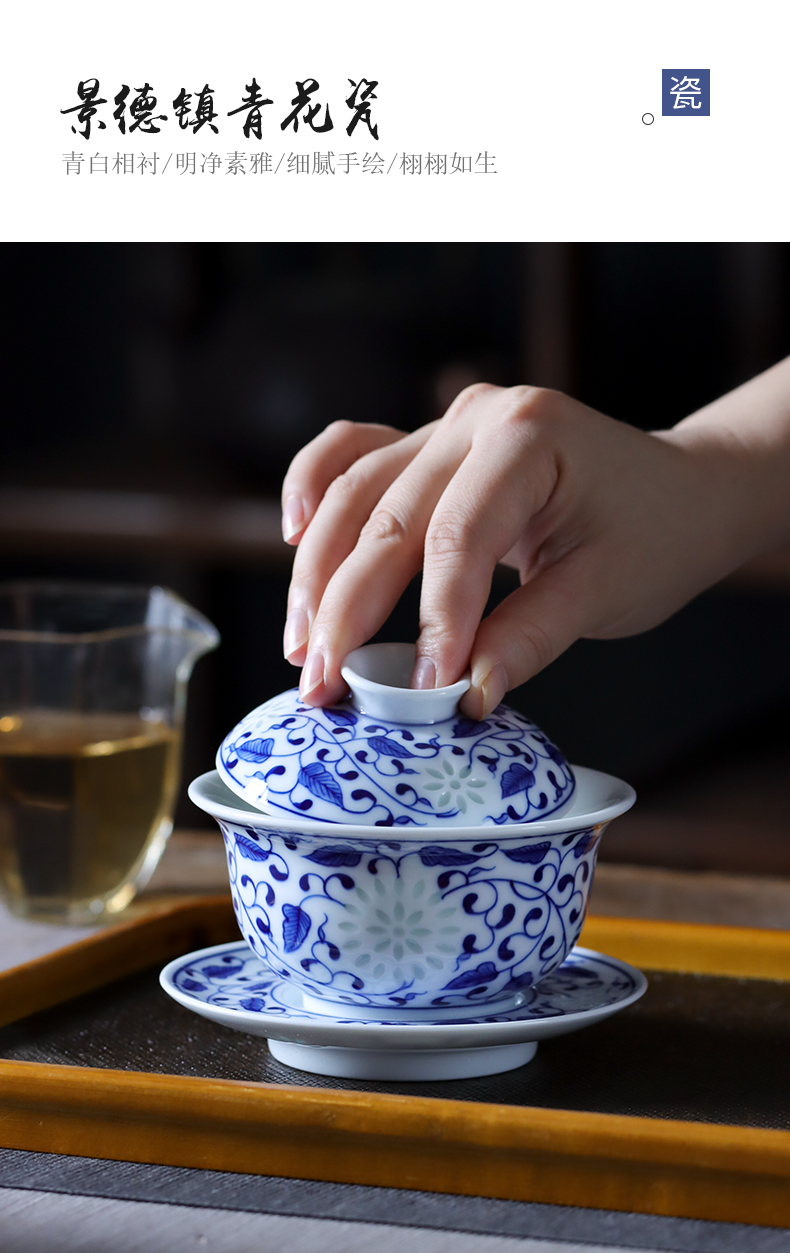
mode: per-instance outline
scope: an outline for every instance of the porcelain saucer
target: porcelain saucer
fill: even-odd
[[[476,1016],[464,1016],[461,1010],[456,1018],[410,1022],[340,1016],[327,1008],[306,1008],[299,987],[273,970],[241,940],[199,950],[170,962],[159,975],[162,988],[181,1005],[225,1027],[268,1038],[271,1054],[284,1064],[312,1073],[347,1078],[414,1081],[466,1078],[505,1072],[527,1063],[535,1054],[538,1041],[593,1025],[636,1002],[646,991],[647,981],[643,973],[619,960],[577,946],[557,971],[520,995],[520,1003],[505,1012],[484,1014],[478,1006]]]

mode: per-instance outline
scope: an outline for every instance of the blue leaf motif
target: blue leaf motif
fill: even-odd
[[[311,927],[311,920],[306,911],[299,906],[285,903],[282,907],[283,919],[283,946],[285,952],[289,953],[297,951],[304,941]]]
[[[326,708],[322,711],[326,717],[337,726],[348,727],[354,726],[357,720],[356,715],[344,710]]]
[[[509,851],[505,848],[502,849],[508,859],[517,863],[537,865],[542,861],[549,850],[551,846],[549,841],[539,843],[520,847]]]
[[[503,774],[500,782],[502,799],[512,796],[531,787],[535,780],[533,772],[520,762],[514,762]]]
[[[262,862],[268,860],[270,853],[245,836],[236,834],[236,841],[237,849],[245,859]]]
[[[341,789],[335,778],[324,765],[319,762],[312,762],[301,768],[298,777],[298,782],[319,798],[343,807],[343,798]]]
[[[191,978],[184,978],[182,981],[182,986],[190,991],[199,992],[207,991],[205,985]]]
[[[368,741],[371,748],[378,753],[395,758],[410,758],[414,756],[412,752],[404,746],[395,741],[384,736],[373,736]]]
[[[522,988],[529,987],[533,981],[533,976],[531,972],[525,972],[512,978],[505,986],[504,990],[511,991],[515,991]]]
[[[481,735],[490,729],[490,721],[478,721],[471,719],[460,719],[454,724],[452,733],[454,738],[470,738],[474,736]]]
[[[448,848],[444,846],[427,846],[419,851],[420,859],[425,867],[446,866],[459,866],[472,864],[478,861],[479,857],[473,854],[464,852],[458,849]]]
[[[243,744],[236,745],[234,749],[236,756],[245,761],[258,763],[270,757],[274,746],[274,738],[258,738]]]
[[[498,972],[494,963],[489,961],[481,964],[473,970],[467,970],[448,983],[443,990],[459,990],[479,985],[488,982],[497,977]]]
[[[304,858],[320,865],[330,867],[356,867],[361,860],[362,854],[347,846],[336,845],[318,849]]]
[[[231,978],[240,972],[243,968],[243,963],[240,962],[235,965],[231,964],[203,967],[201,971],[203,977],[213,980]]]
[[[249,1012],[261,1012],[265,1007],[265,999],[260,997],[250,997],[242,999],[240,1003],[242,1008]]]
[[[593,830],[582,835],[573,850],[575,859],[579,859],[583,855],[594,845],[596,837]]]

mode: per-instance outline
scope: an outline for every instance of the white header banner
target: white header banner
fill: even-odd
[[[402,0],[396,5],[364,0],[300,0],[299,4],[166,0],[143,6],[45,1],[7,6],[2,54],[4,95],[0,136],[3,164],[2,237],[7,240],[339,240],[773,240],[787,239],[790,6],[770,0],[748,4],[690,0],[654,6],[623,0],[494,0],[481,5],[454,0]]]

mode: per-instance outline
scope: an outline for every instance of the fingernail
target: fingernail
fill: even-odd
[[[288,613],[284,629],[283,646],[284,657],[288,658],[305,644],[309,637],[309,621],[306,612],[301,609],[294,609]]]
[[[319,652],[310,652],[307,657],[302,672],[300,684],[300,694],[303,698],[307,696],[323,682],[325,665],[323,655]]]
[[[287,542],[303,530],[305,522],[305,512],[303,500],[298,496],[289,496],[283,504],[282,515],[282,532],[284,541]]]
[[[434,662],[430,658],[424,657],[419,657],[416,662],[411,676],[410,685],[411,689],[431,689],[435,688],[436,682],[436,670]]]
[[[480,682],[475,684],[480,690],[482,697],[482,716],[485,717],[499,705],[508,690],[508,680],[505,668],[502,663],[496,663]]]

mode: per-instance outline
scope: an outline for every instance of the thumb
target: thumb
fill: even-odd
[[[486,717],[501,702],[507,691],[521,684],[540,671],[582,635],[586,627],[587,603],[570,563],[562,562],[544,571],[507,597],[480,625],[476,634],[471,656],[471,686],[461,702],[462,712],[477,720]]]

